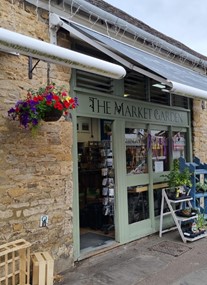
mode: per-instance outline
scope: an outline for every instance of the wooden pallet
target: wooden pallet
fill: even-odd
[[[31,244],[23,239],[20,239],[15,241],[1,245],[0,246],[0,285],[9,285],[7,284],[15,285],[19,284],[24,285],[29,285],[30,283],[30,248]]]
[[[53,277],[54,265],[54,261],[50,254],[47,252],[37,252],[32,254],[33,272],[33,285],[52,285],[53,283]]]

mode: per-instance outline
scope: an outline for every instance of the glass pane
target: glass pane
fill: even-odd
[[[145,185],[141,186],[137,186],[129,187],[127,188],[128,194],[128,223],[131,224],[144,220],[149,218],[149,211],[148,192],[148,185]]]
[[[155,190],[154,191],[154,214],[155,216],[159,216],[160,215],[161,207],[162,191],[162,189],[157,189]]]
[[[134,128],[126,128],[125,131],[126,156],[126,166],[127,174],[135,174],[146,173],[148,172],[147,163],[147,134],[146,130],[142,129]]]
[[[183,157],[185,158],[186,156],[186,133],[182,132],[173,132],[173,159],[176,159],[182,156]]]
[[[151,132],[151,140],[149,144],[151,145],[152,153],[152,159],[153,171],[155,172],[159,172],[168,171],[169,169],[169,156],[168,137],[168,133],[167,131],[153,130]]]
[[[155,189],[154,192],[154,214],[155,216],[159,216],[161,211],[161,207],[162,193],[162,189]],[[165,201],[164,206],[163,212],[168,212],[169,210],[167,205]]]
[[[162,189],[160,188],[158,189],[154,189],[154,213],[155,217],[160,215],[161,211],[162,192]],[[166,202],[165,200],[164,202],[163,213],[168,212],[170,211]],[[180,205],[176,204],[178,205],[174,204],[176,205],[172,205],[173,208],[178,210],[180,209]],[[168,191],[170,191],[169,188],[166,188],[166,192],[168,196]]]

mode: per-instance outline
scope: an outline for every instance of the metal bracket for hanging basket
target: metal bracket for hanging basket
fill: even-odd
[[[33,71],[36,67],[40,61],[41,60],[37,60],[37,61],[33,67],[32,68],[32,63],[33,59],[30,55],[28,58],[28,75],[29,79],[32,79],[32,73]]]

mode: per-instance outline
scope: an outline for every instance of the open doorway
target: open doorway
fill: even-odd
[[[114,217],[115,211],[114,207],[115,193],[115,183],[113,157],[112,128],[112,121],[93,118],[82,117],[78,117],[77,121],[78,141],[78,166],[79,188],[79,206],[80,228],[80,249],[81,253],[95,251],[112,245],[115,241],[115,230]]]

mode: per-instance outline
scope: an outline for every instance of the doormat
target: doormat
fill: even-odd
[[[149,250],[152,250],[167,254],[171,255],[175,257],[177,257],[181,255],[191,249],[193,249],[192,248],[182,244],[173,242],[171,241],[163,241],[149,248]]]
[[[114,239],[108,236],[106,236],[90,232],[83,234],[80,237],[80,249],[84,249],[90,247],[97,247],[101,246],[106,245],[108,241],[113,241]]]

